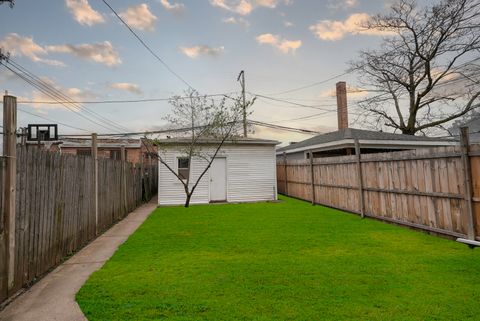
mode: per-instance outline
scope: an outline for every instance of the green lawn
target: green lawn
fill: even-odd
[[[93,274],[77,295],[77,300],[89,320],[291,320],[480,320],[480,249],[472,250],[459,243],[392,225],[348,214],[335,210],[283,197],[281,203],[268,203],[180,207],[158,208],[101,269]]]

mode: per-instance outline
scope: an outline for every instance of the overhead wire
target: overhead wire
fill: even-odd
[[[69,128],[87,132],[91,132],[87,130],[82,128],[67,124],[41,115],[27,111],[17,106],[18,111],[46,120],[62,125]]]
[[[327,79],[303,86],[287,90],[279,92],[268,94],[271,95],[282,95],[284,94],[302,90],[317,86],[328,82],[340,77],[344,76],[352,72],[353,71],[348,71],[334,76],[333,76]]]
[[[1,64],[13,73],[26,82],[44,94],[55,100],[58,100],[57,96],[53,93],[47,89],[46,89],[41,85],[30,78],[4,64]],[[119,132],[119,130],[111,126],[106,126],[87,116],[81,113],[80,111],[66,103],[61,104],[70,111],[87,120],[88,121],[93,123],[100,127],[105,128],[109,130],[113,129]]]
[[[252,120],[248,120],[249,124],[256,125],[269,128],[281,130],[290,131],[308,134],[315,134],[313,135],[321,134],[321,132],[310,130],[308,129],[291,127],[278,125],[259,121]]]
[[[158,55],[151,49],[149,45],[146,44],[146,43],[132,28],[116,11],[106,0],[102,0],[103,2],[113,13],[123,24],[133,35],[147,50],[150,54],[154,57],[172,74],[178,79],[190,88],[193,89],[195,88],[182,77],[177,73]]]
[[[78,111],[79,113],[83,111],[89,114],[89,116],[111,128],[113,128],[122,131],[128,131],[129,129],[91,110],[87,107],[82,105],[71,98],[62,92],[28,70],[14,61],[10,59],[9,61],[14,67],[32,80],[36,83],[43,88],[43,93],[48,92],[50,97],[54,96],[56,101],[61,102],[60,104],[64,105],[67,104],[71,107]]]
[[[310,105],[298,103],[290,101],[284,99],[276,98],[260,94],[259,94],[248,92],[252,95],[266,99],[274,101],[281,102],[296,106],[308,108],[317,109],[331,112],[335,110],[333,110],[324,108],[322,108],[326,106],[318,105]]]
[[[136,99],[132,100],[102,100],[80,101],[75,101],[76,103],[81,104],[111,104],[132,103],[143,103],[150,102],[169,101],[176,98],[181,99],[187,99],[191,97],[187,96],[179,96],[181,97],[157,98]],[[26,104],[53,104],[51,105],[66,103],[66,101],[47,101],[21,100],[17,103]],[[235,99],[228,96],[229,95],[237,93],[238,92],[228,92],[230,93],[218,94],[212,94],[202,95],[199,97],[223,97],[235,100]]]

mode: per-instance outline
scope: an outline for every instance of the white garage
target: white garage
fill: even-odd
[[[249,138],[243,138],[233,141],[225,142],[213,161],[211,166],[201,179],[192,196],[190,204],[201,204],[219,202],[245,202],[277,200],[276,173],[276,162],[275,147],[278,143],[277,141]],[[187,157],[182,151],[189,141],[185,139],[164,139],[159,141],[159,155],[170,168],[186,179],[189,174],[189,186],[192,187],[208,164],[207,160],[200,157],[193,157],[190,165]],[[166,166],[159,162],[159,182],[158,205],[184,205],[186,197],[183,185],[178,179]],[[217,145],[211,142],[203,142],[201,150],[213,152]]]

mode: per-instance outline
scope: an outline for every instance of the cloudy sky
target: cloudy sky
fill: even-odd
[[[379,0],[114,0],[108,0],[110,4],[173,70],[202,94],[232,93],[241,90],[236,78],[240,70],[245,70],[247,92],[295,102],[301,105],[313,105],[334,111],[336,107],[332,93],[336,81],[346,80],[350,87],[355,88],[355,76],[349,74],[316,86],[281,94],[282,92],[316,83],[345,72],[348,61],[355,58],[359,50],[378,46],[381,36],[360,31],[357,25],[370,15],[386,10],[386,2]],[[166,98],[184,92],[186,85],[149,54],[118,20],[101,0],[80,0],[24,1],[18,0],[12,10],[6,4],[0,5],[0,48],[9,52],[15,62],[75,100],[84,101]],[[325,131],[336,129],[336,115],[333,111],[317,117],[297,119],[320,113],[317,109],[260,98],[254,104],[252,119],[283,125]],[[87,104],[90,110],[133,131],[156,129],[166,125],[162,117],[171,110],[167,101],[144,103],[108,104]],[[19,126],[47,121],[27,113],[32,113],[86,130],[102,133],[109,131],[57,105],[33,104],[20,104]],[[45,101],[50,99],[2,67],[0,71],[0,89],[7,90],[21,101]],[[255,135],[289,141],[309,137],[288,132],[257,128]],[[80,133],[76,129],[60,126],[61,134]],[[350,95],[349,100],[352,106],[358,96]]]

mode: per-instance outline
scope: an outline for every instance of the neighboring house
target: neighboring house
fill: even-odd
[[[328,157],[332,156],[355,155],[355,140],[358,140],[360,145],[360,153],[375,153],[415,149],[429,147],[449,146],[458,144],[457,140],[449,139],[443,139],[430,137],[399,134],[350,128],[349,129],[347,99],[347,90],[345,82],[338,82],[336,85],[337,109],[338,131],[321,134],[306,140],[299,142],[277,149],[276,154],[278,159],[284,159],[285,156],[288,160],[307,159],[311,151],[314,158]]]
[[[279,159],[283,159],[284,152],[288,160],[297,159],[304,159],[308,158],[308,153],[312,151],[314,158],[347,155],[355,155],[355,139],[358,139],[361,147],[361,153],[374,153],[405,150],[416,149],[420,148],[458,145],[458,141],[430,137],[407,135],[356,129],[352,128],[346,128],[337,131],[318,135],[309,139],[277,149],[276,154]]]
[[[146,142],[142,139],[125,139],[97,138],[98,157],[103,158],[107,158],[120,160],[122,146],[125,146],[125,158],[128,162],[135,163],[144,163],[148,162],[148,153],[156,153],[157,149],[150,142]],[[65,154],[84,155],[91,155],[92,149],[92,143],[91,138],[64,137],[54,142],[43,142],[41,146],[52,151],[58,151]],[[28,144],[37,145],[37,143],[31,142],[27,142]],[[148,144],[148,150],[145,145]]]
[[[454,137],[458,137],[460,134],[460,127],[468,127],[469,135],[469,143],[480,143],[480,112],[475,111],[466,119],[460,119],[454,122],[449,130],[453,135],[458,135]]]
[[[215,202],[243,202],[277,200],[275,145],[279,144],[277,141],[248,138],[241,138],[237,140],[225,142],[210,168],[202,178],[192,196],[191,204],[195,204]],[[181,153],[181,146],[191,143],[189,139],[159,139],[159,154],[174,171],[186,178],[189,174],[192,187],[208,164],[207,160],[200,157],[194,157],[189,165],[187,155]],[[173,173],[164,165],[159,162],[159,184],[158,201],[159,205],[183,205],[186,198],[183,185]],[[203,151],[212,151],[218,146],[218,142],[208,141],[201,142]]]

